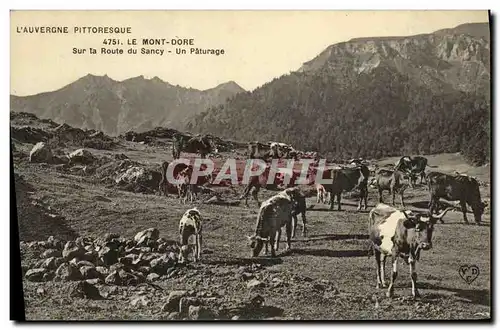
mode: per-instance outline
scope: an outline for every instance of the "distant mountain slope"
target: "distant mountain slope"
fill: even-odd
[[[244,91],[239,85],[232,81],[204,91],[172,85],[158,78],[146,79],[142,76],[128,79],[121,82],[113,80],[107,76],[95,76],[90,74],[56,91],[23,97],[11,95],[11,110],[18,112],[28,112],[33,113],[42,118],[48,118],[58,122],[62,122],[76,127],[100,130],[107,134],[116,135],[129,130],[142,131],[149,130],[158,126],[166,126],[174,128],[183,128],[186,118],[204,111],[209,107],[223,103],[226,99]]]
[[[290,143],[298,148],[313,149],[340,157],[379,157],[409,153],[468,152],[473,162],[480,163],[489,157],[490,93],[490,56],[489,25],[485,23],[463,25],[429,34],[406,37],[359,38],[329,46],[315,58],[307,62],[296,72],[275,79],[250,93],[240,93],[224,104],[194,117],[187,128],[194,131],[207,132],[241,140],[276,140]]]

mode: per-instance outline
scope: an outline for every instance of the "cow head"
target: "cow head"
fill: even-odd
[[[252,250],[252,257],[257,257],[261,251],[264,243],[268,242],[269,238],[263,238],[259,236],[254,234],[255,235],[249,236],[247,237],[249,241],[249,245]]]
[[[472,208],[474,216],[476,223],[480,223],[481,221],[482,216],[484,213],[484,211],[488,204],[487,203],[487,202],[479,200],[476,205],[472,205]]]
[[[415,249],[415,255],[418,261],[420,254],[419,255],[420,250],[428,250],[432,248],[432,238],[434,226],[438,220],[442,219],[447,212],[454,208],[449,207],[437,215],[431,214],[425,214],[408,211],[402,211],[406,218],[403,224],[405,228],[409,230],[408,235],[409,244]]]

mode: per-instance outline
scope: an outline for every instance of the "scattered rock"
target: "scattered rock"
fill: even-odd
[[[182,297],[179,302],[179,311],[181,315],[186,315],[188,312],[190,307],[193,306],[197,306],[201,305],[201,303],[199,299],[194,297]]]
[[[44,268],[34,268],[36,269],[32,269],[28,270],[25,276],[25,277],[28,281],[35,282],[41,282],[44,280],[43,277],[45,274],[46,273],[46,269]]]
[[[45,268],[49,270],[56,270],[64,261],[64,259],[62,258],[50,257],[46,259],[45,259],[41,265],[42,268]]]
[[[83,259],[84,256],[86,252],[87,251],[75,242],[70,241],[65,244],[64,249],[62,252],[62,256],[67,260],[71,260],[75,258]]]
[[[50,249],[46,250],[42,253],[41,258],[59,257],[63,256],[62,255],[61,251],[59,251],[55,249]]]
[[[135,307],[136,306],[148,306],[150,300],[147,299],[147,297],[143,295],[138,295],[140,296],[136,296],[131,299],[130,304]]]
[[[157,241],[159,238],[159,230],[155,228],[149,228],[147,229],[139,232],[135,235],[134,240],[138,246],[139,245],[144,244],[146,240]]]
[[[247,283],[247,288],[250,289],[261,287],[265,286],[264,285],[264,283],[256,279],[253,279]]]
[[[156,273],[151,273],[148,275],[147,276],[146,280],[149,282],[153,282],[159,279],[160,277],[161,276]]]
[[[187,295],[187,291],[171,291],[169,295],[166,303],[163,307],[162,310],[170,312],[177,311],[179,311],[179,305],[181,298],[185,297]]]
[[[98,159],[92,154],[92,153],[85,149],[79,149],[74,151],[68,155],[70,165],[71,164],[80,164],[87,165],[91,164]]]
[[[102,275],[97,271],[95,267],[91,266],[82,266],[81,268],[80,266],[80,271],[84,279],[94,279],[102,277]]]
[[[71,289],[70,293],[70,297],[83,298],[95,300],[98,300],[103,299],[97,287],[94,285],[86,281],[80,281]]]
[[[52,164],[54,160],[54,156],[50,147],[43,142],[38,142],[32,149],[30,153],[29,160],[32,163],[45,163]]]
[[[114,270],[105,278],[105,283],[108,284],[120,285],[122,284],[122,280],[118,273],[118,271]]]
[[[203,320],[214,319],[214,313],[210,310],[203,306],[198,306],[190,305],[188,311],[188,316],[190,320]]]
[[[73,263],[63,263],[58,267],[56,271],[56,275],[60,277],[62,280],[71,281],[80,280],[82,279],[82,275],[80,272],[79,268]]]

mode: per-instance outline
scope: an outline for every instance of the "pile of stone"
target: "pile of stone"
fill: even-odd
[[[51,236],[48,240],[28,243],[21,242],[21,251],[36,247],[41,249],[38,259],[23,267],[23,273],[26,280],[34,282],[53,281],[86,281],[91,284],[103,283],[117,285],[137,285],[144,282],[152,282],[162,277],[167,278],[175,275],[177,268],[177,263],[179,248],[176,241],[168,241],[159,237],[159,231],[155,228],[149,228],[136,234],[133,239],[126,239],[114,234],[108,234],[101,238],[93,239],[86,237],[79,237],[75,240],[65,242]]]

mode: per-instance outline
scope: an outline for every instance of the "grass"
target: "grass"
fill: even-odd
[[[343,211],[329,211],[327,205],[317,205],[307,212],[309,235],[306,239],[300,236],[300,226],[289,253],[283,254],[284,242],[280,245],[281,253],[276,259],[262,257],[251,259],[246,237],[251,234],[255,223],[257,208],[254,201],[249,199],[250,208],[196,204],[204,216],[204,249],[210,249],[214,253],[204,255],[202,263],[189,266],[181,276],[157,282],[165,290],[158,290],[148,287],[118,287],[116,293],[104,301],[90,301],[68,298],[67,293],[71,283],[24,283],[27,318],[33,320],[86,320],[109,319],[119,320],[162,319],[164,315],[161,310],[169,291],[182,289],[213,292],[222,301],[238,301],[246,299],[253,293],[239,275],[239,267],[260,264],[262,268],[254,272],[254,276],[266,284],[264,288],[256,289],[265,299],[265,304],[283,309],[282,317],[287,318],[342,320],[381,319],[464,319],[489,318],[490,308],[490,234],[490,214],[485,214],[482,226],[465,225],[459,212],[449,212],[444,219],[446,224],[437,224],[433,240],[433,249],[423,252],[417,267],[421,299],[410,299],[411,285],[408,266],[400,262],[399,274],[395,286],[395,299],[385,298],[385,290],[375,290],[376,278],[374,257],[367,257],[367,211],[356,212],[357,200],[343,199]],[[30,164],[24,159],[15,159],[15,172],[24,176],[33,189],[30,198],[43,202],[66,219],[66,224],[81,235],[96,236],[108,232],[115,232],[129,237],[146,228],[157,227],[162,238],[178,240],[178,222],[187,208],[195,205],[183,205],[175,198],[126,192],[91,183],[88,178],[58,172],[51,166]],[[123,142],[118,150],[88,150],[101,156],[123,153],[133,160],[157,164],[170,159],[172,152],[132,142]],[[483,181],[490,182],[489,167],[474,168],[466,165],[460,156],[453,154],[427,156],[434,171],[452,172],[456,170],[477,176]],[[428,194],[425,185],[407,191],[406,203],[411,207],[428,201]],[[458,269],[462,264],[476,264],[480,270],[480,275],[472,284],[468,284],[459,276]],[[130,306],[130,299],[140,291],[150,298],[149,306]],[[377,201],[376,192],[370,189],[369,207],[373,207]],[[259,197],[261,201],[275,193],[262,189]],[[490,199],[489,187],[480,187],[483,198]],[[42,297],[35,292],[41,286],[48,292]],[[308,205],[315,205],[315,196],[307,200]],[[390,261],[386,265],[386,276],[390,275]],[[97,195],[106,197],[109,201],[97,199]],[[380,164],[396,160],[382,159]],[[281,285],[273,286],[273,281],[281,281]],[[99,286],[102,291],[108,290],[107,286]],[[19,150],[29,150],[29,144]],[[385,201],[390,202],[389,196],[385,195]]]

